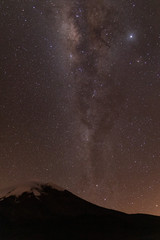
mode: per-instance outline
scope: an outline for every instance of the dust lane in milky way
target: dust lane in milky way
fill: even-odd
[[[125,1],[96,0],[88,1],[84,0],[78,1],[74,0],[64,1],[53,0],[39,1],[32,0],[20,2],[16,0],[12,2],[1,1],[0,28],[3,36],[0,40],[1,52],[0,58],[1,84],[0,110],[1,114],[0,153],[0,188],[26,180],[35,179],[42,181],[52,181],[95,203],[107,207],[129,212],[142,212],[160,214],[159,190],[160,182],[159,172],[160,168],[160,159],[159,145],[160,139],[159,114],[160,64],[159,60],[160,48],[160,18],[159,13],[160,5],[156,0],[142,1],[135,0]]]

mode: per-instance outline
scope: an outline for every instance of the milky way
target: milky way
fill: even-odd
[[[86,149],[84,159],[86,170],[88,173],[87,183],[84,182],[85,186],[88,183],[90,187],[94,184],[94,179],[98,181],[103,178],[107,168],[107,174],[111,178],[107,165],[111,164],[104,150],[108,144],[111,145],[110,141],[106,144],[105,141],[120,113],[125,96],[116,82],[114,78],[109,77],[112,71],[113,65],[118,58],[117,54],[119,54],[116,44],[120,37],[120,34],[122,30],[120,24],[120,17],[118,14],[118,10],[115,6],[108,3],[108,1],[103,1],[99,2],[93,1],[89,3],[85,1],[80,1],[72,4],[66,11],[64,9],[64,22],[62,19],[62,32],[65,36],[67,53],[71,59],[70,60],[70,68],[74,71],[73,80],[73,84],[76,92],[75,97],[75,102],[74,106],[77,112],[81,129],[82,140]],[[105,157],[106,161],[104,162],[105,168],[103,169],[101,164],[98,163]],[[102,144],[107,145],[104,148]]]
[[[83,0],[79,1],[73,0],[61,1],[55,0],[37,1],[33,0],[23,1],[14,0],[9,2],[1,1],[0,6],[0,28],[2,35],[0,42],[1,52],[0,56],[1,88],[0,111],[1,115],[0,146],[0,187],[3,188],[18,182],[34,179],[46,182],[51,181],[70,190],[88,200],[103,206],[127,212],[140,212],[160,214],[160,194],[159,190],[160,182],[159,172],[160,168],[160,153],[159,149],[160,137],[159,121],[160,117],[159,109],[160,85],[159,59],[160,49],[160,21],[159,16],[160,4],[155,0],[143,1],[133,0],[127,1],[95,0],[89,1]]]

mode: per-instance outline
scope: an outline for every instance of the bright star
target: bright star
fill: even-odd
[[[127,37],[128,41],[132,41],[136,40],[136,36],[135,33],[131,33],[133,32],[127,34],[129,35]]]

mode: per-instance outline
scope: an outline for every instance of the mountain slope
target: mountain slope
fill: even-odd
[[[34,239],[76,239],[96,239],[101,240],[106,239],[113,240],[111,239],[123,240],[127,239],[132,240],[142,239],[143,240],[160,240],[160,217],[140,214],[134,215],[130,215],[116,211],[103,208],[90,203],[80,198],[65,190],[61,189],[54,185],[50,184],[43,184],[32,182],[32,183],[8,189],[1,194],[0,203],[0,239],[13,240],[26,239],[30,240]]]

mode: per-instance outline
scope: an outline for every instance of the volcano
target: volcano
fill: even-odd
[[[88,202],[76,196],[70,192],[64,189],[62,189],[52,184],[46,184],[35,182],[31,182],[18,186],[12,187],[2,191],[0,195],[0,239],[5,240],[62,240],[66,239],[83,240],[160,240],[160,217],[143,214],[128,214],[108,209],[103,208]]]

